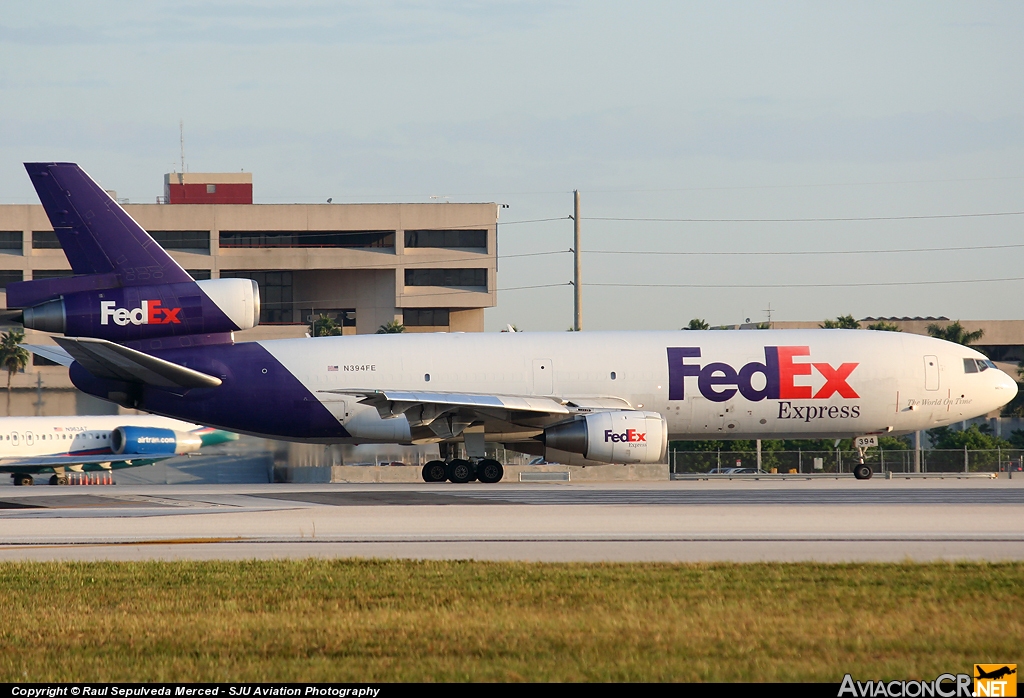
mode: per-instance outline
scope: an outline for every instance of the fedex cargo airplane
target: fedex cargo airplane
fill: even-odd
[[[8,306],[24,309],[24,326],[56,333],[61,350],[31,348],[69,366],[71,379],[83,392],[130,407],[244,433],[289,440],[325,443],[464,443],[470,458],[427,463],[423,479],[496,482],[504,475],[501,463],[483,458],[485,440],[568,464],[664,462],[669,439],[833,438],[907,433],[983,415],[1011,401],[1017,383],[975,350],[929,337],[863,330],[610,332],[372,335],[234,343],[232,333],[258,324],[259,296],[257,285],[245,279],[194,280],[75,163],[29,163],[26,168],[76,276],[71,277],[8,284]],[[861,466],[857,477],[870,477],[870,467]]]
[[[158,416],[146,415],[18,417],[0,418],[0,472],[11,473],[14,485],[33,485],[33,475],[53,473],[49,480],[51,485],[68,484],[68,472],[97,472],[147,465],[176,456],[194,452],[203,447],[238,439],[236,434]]]

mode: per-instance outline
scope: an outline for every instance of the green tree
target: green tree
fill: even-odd
[[[962,431],[953,429],[947,426],[936,428],[928,431],[934,449],[952,449],[961,450],[965,447],[969,450],[984,450],[1011,447],[1010,443],[991,434],[991,428],[987,425],[972,424],[968,429]]]
[[[14,374],[24,369],[28,365],[29,353],[19,345],[25,340],[24,330],[13,329],[0,334],[0,363],[8,372],[7,388],[9,404],[11,389],[11,381]]]
[[[405,326],[395,319],[385,324],[380,326],[376,333],[377,334],[382,334],[401,333],[405,332]]]
[[[315,337],[332,336],[340,336],[342,333],[342,326],[339,325],[336,320],[325,314],[321,314],[312,321],[310,326],[311,336]]]
[[[895,324],[883,321],[879,321],[868,325],[866,329],[880,331],[900,332],[903,330]]]
[[[984,334],[984,330],[980,329],[973,332],[966,332],[959,320],[944,327],[942,327],[937,324],[928,324],[927,331],[930,336],[965,346],[968,346],[982,338]]]
[[[838,316],[835,320],[826,320],[818,327],[826,329],[860,329],[860,323],[854,319],[852,315]]]
[[[694,318],[689,321],[688,326],[681,329],[690,330],[709,330],[709,325],[704,319]]]

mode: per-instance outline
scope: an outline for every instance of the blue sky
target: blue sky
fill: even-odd
[[[584,249],[655,254],[585,254],[584,325],[591,329],[673,328],[699,316],[717,324],[762,318],[769,302],[777,319],[817,320],[838,315],[946,315],[952,318],[1011,319],[1024,317],[1017,301],[1024,281],[930,285],[923,282],[1024,277],[1019,244],[1024,216],[833,222],[686,223],[586,220],[592,218],[770,219],[899,217],[1024,211],[1023,5],[1011,2],[701,3],[498,2],[252,3],[82,3],[46,1],[7,7],[0,17],[0,203],[36,201],[20,163],[45,159],[76,160],[105,186],[134,201],[153,201],[179,156],[178,123],[184,119],[186,161],[190,171],[252,171],[259,202],[382,201],[495,201],[508,204],[502,222],[567,217],[573,188],[582,190]],[[563,329],[572,323],[571,256],[564,254],[501,260],[499,288],[562,284],[555,287],[505,291],[487,315],[487,328]],[[507,256],[569,248],[571,220],[501,226],[499,251]],[[772,252],[918,249],[940,247],[993,248],[892,254],[693,256],[681,252]],[[917,285],[849,286],[890,281]]]

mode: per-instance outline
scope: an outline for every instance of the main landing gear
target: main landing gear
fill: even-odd
[[[430,461],[423,466],[422,477],[425,482],[441,482],[448,480],[454,483],[466,483],[476,480],[488,484],[497,483],[502,479],[504,472],[502,464],[494,459],[484,459],[474,462],[463,459],[454,459],[446,463],[440,460]]]
[[[30,486],[34,484],[33,476],[25,473],[14,473],[12,476],[14,486]]]

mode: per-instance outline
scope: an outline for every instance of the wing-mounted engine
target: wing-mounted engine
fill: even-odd
[[[42,331],[121,342],[174,336],[225,333],[252,328],[259,323],[260,299],[257,283],[248,279],[220,279],[177,283],[80,289],[82,276],[65,279],[20,282],[9,286],[8,301],[13,307],[24,307],[23,322],[25,327]],[[35,283],[46,284],[45,288],[24,287]],[[39,302],[41,295],[50,299]]]
[[[607,463],[664,463],[668,445],[667,421],[660,414],[653,412],[627,411],[608,411],[585,415],[574,420],[545,429],[542,438],[547,448],[581,455],[588,460]]]
[[[198,451],[203,445],[201,436],[197,434],[166,429],[138,427],[128,427],[115,428],[111,435],[111,450],[118,455],[127,454],[140,455],[178,455]]]

